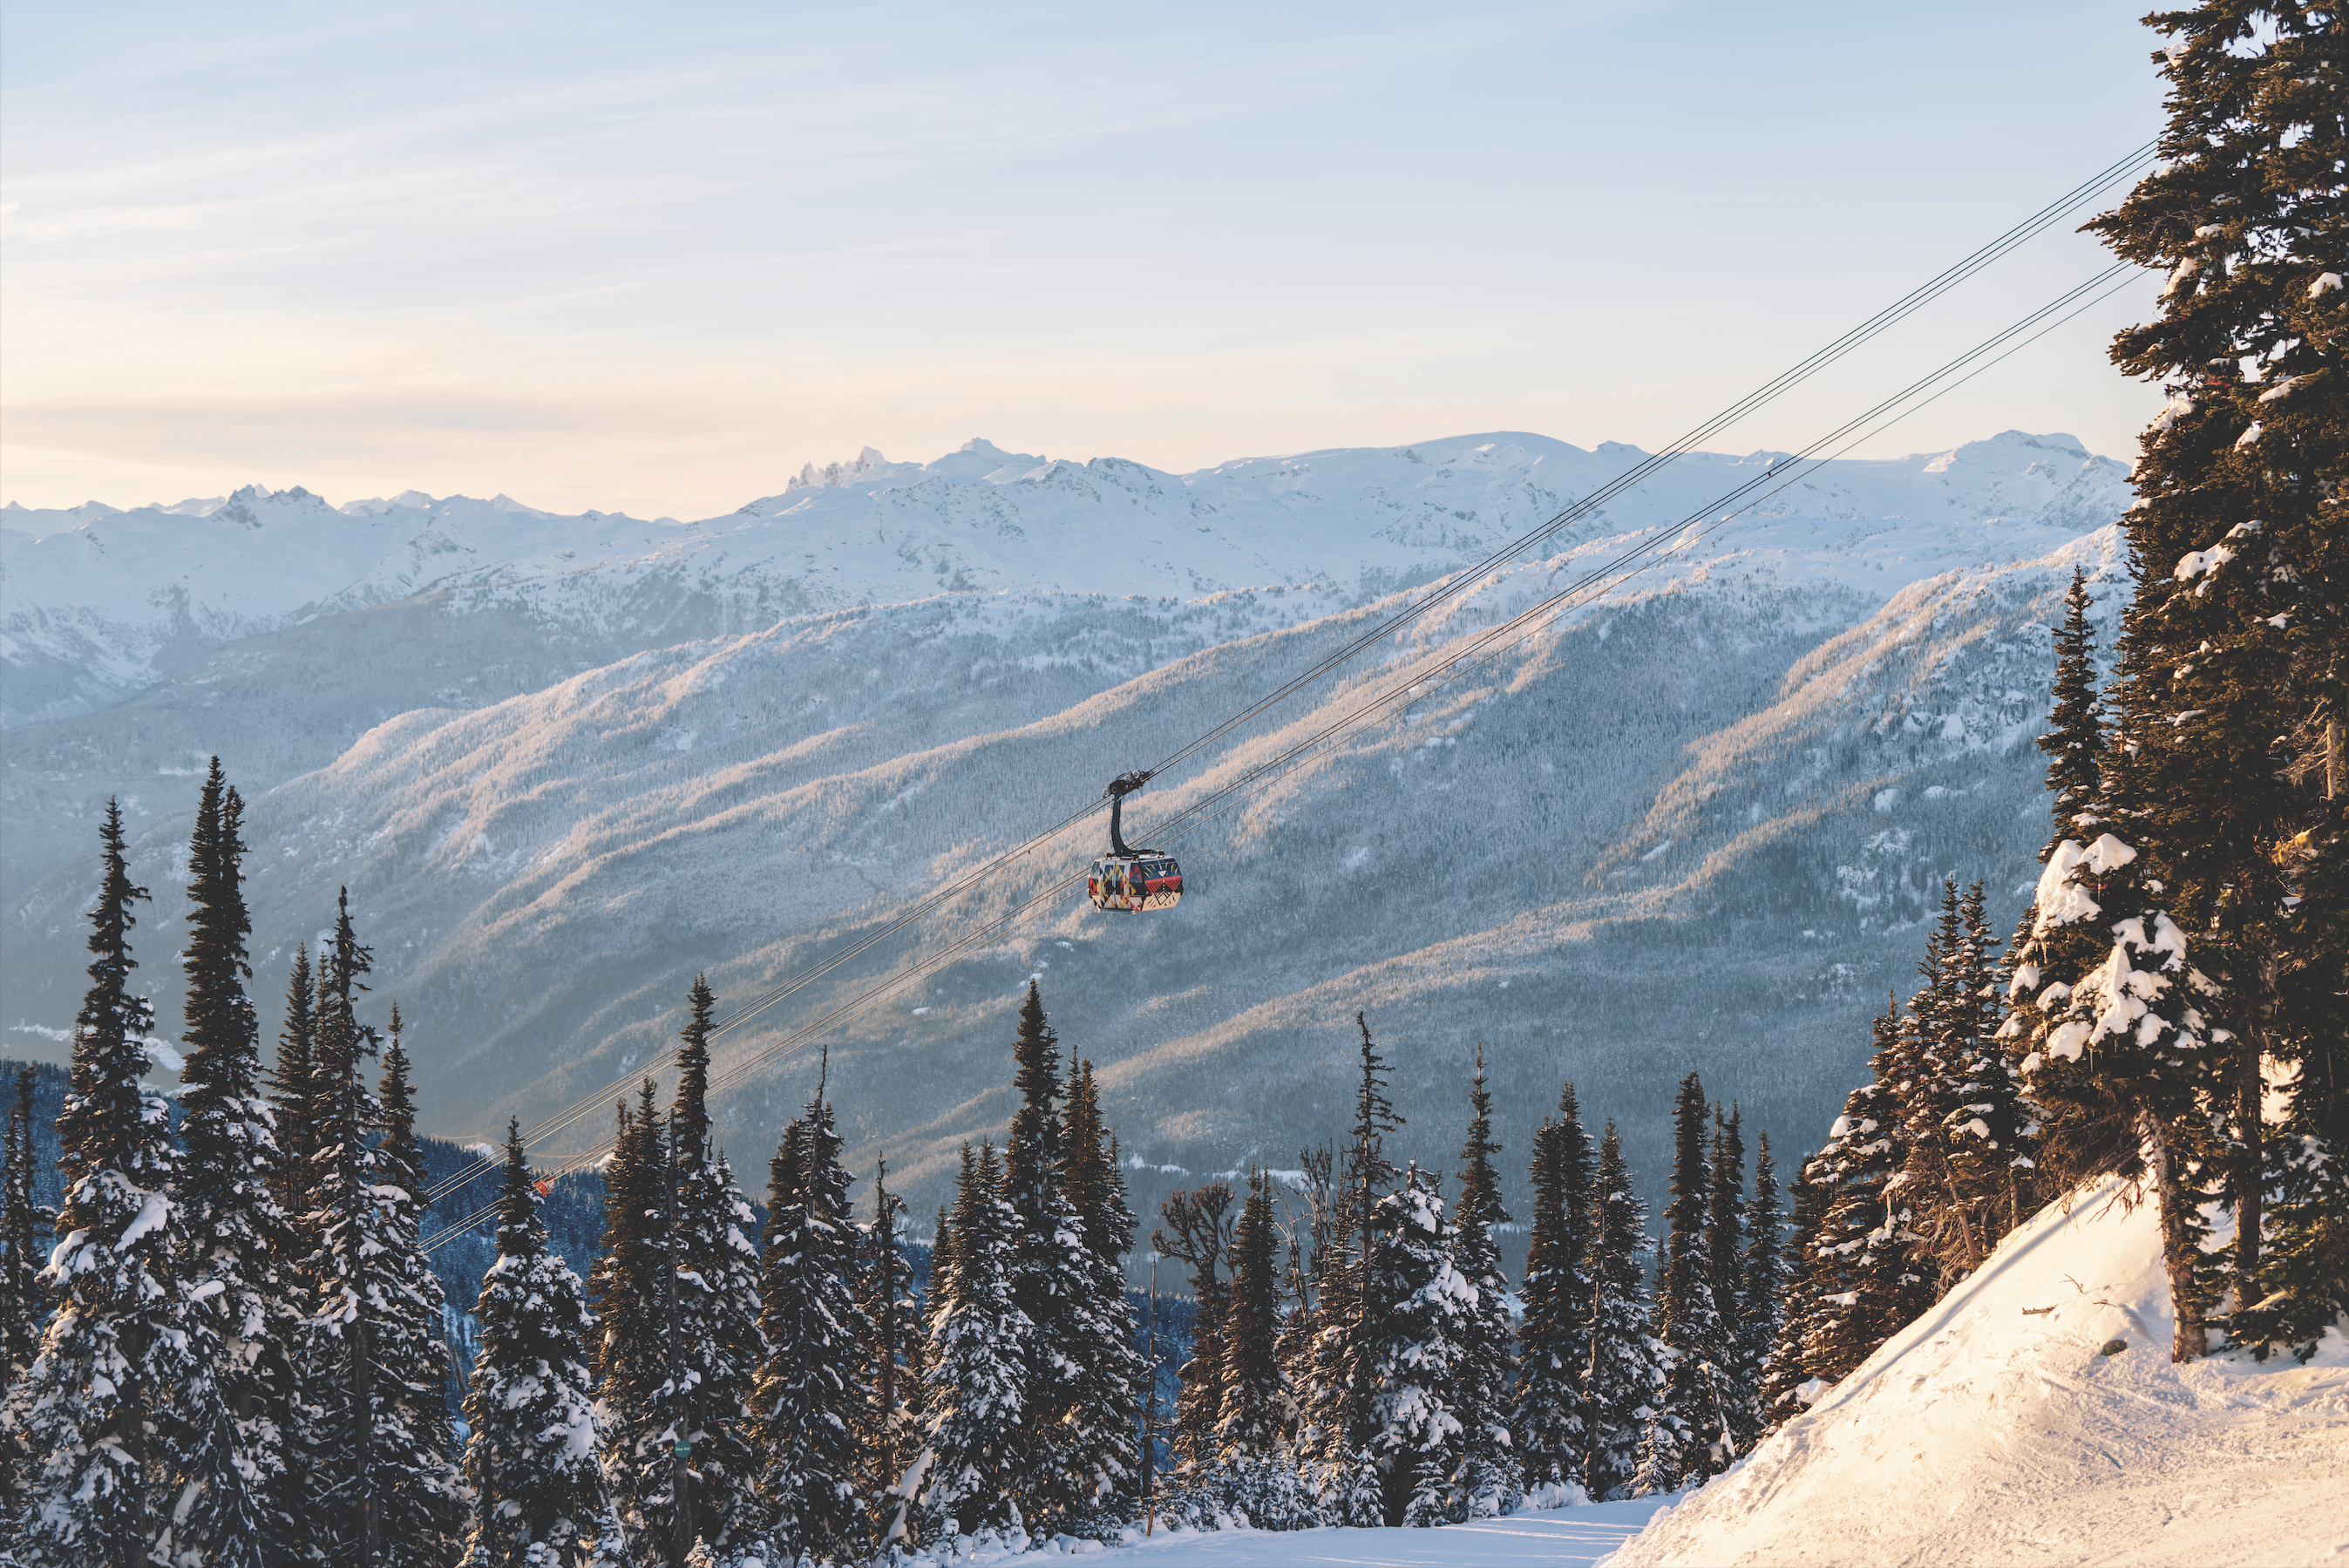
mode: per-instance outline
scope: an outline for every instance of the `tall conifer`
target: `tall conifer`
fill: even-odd
[[[2349,859],[2344,801],[2349,732],[2349,528],[2343,527],[2349,465],[2349,397],[2342,364],[2349,220],[2339,196],[2349,120],[2349,70],[2332,9],[2207,0],[2149,18],[2168,38],[2156,59],[2169,86],[2162,159],[2119,206],[2089,225],[2123,258],[2168,273],[2159,316],[2115,337],[2114,361],[2170,393],[2168,409],[2144,435],[2133,478],[2139,502],[2123,520],[2137,583],[2121,646],[2129,779],[2110,831],[2139,857],[2127,899],[2100,888],[2098,932],[2116,938],[2100,974],[2170,985],[2171,1006],[2145,1046],[2086,1056],[2048,1081],[2065,1099],[2101,1078],[2129,1109],[2163,1197],[2174,1294],[2192,1297],[2197,1206],[2216,1184],[2231,1202],[2237,1225],[2226,1272],[2239,1301],[2266,1303],[2264,1197],[2278,1167],[2342,1165],[2340,990],[2349,947],[2341,893]],[[2313,1093],[2321,1109],[2273,1150],[2265,1128],[2266,1062],[2297,1072],[2292,1097]],[[2349,1297],[2349,1261],[2286,1286],[2317,1324]],[[2198,1353],[2192,1301],[2180,1300],[2177,1356]],[[2282,1324],[2253,1315],[2230,1326],[2260,1340]],[[2162,947],[2157,915],[2193,947]],[[2084,986],[2086,976],[2050,965],[2050,979]],[[2152,949],[2120,932],[2134,920]]]
[[[5,1183],[0,1185],[0,1389],[22,1378],[36,1354],[47,1308],[42,1298],[37,1276],[47,1251],[39,1243],[51,1218],[35,1202],[33,1126],[34,1069],[26,1065],[16,1076],[14,1099],[5,1123]],[[7,1483],[5,1464],[0,1462],[0,1486]]]
[[[1530,1176],[1535,1195],[1523,1295],[1524,1308],[1512,1427],[1527,1487],[1580,1484],[1588,1429],[1582,1391],[1588,1373],[1592,1284],[1589,1273],[1593,1150],[1579,1118],[1573,1085],[1562,1087],[1559,1111],[1535,1133]]]
[[[1079,1228],[1081,1247],[1068,1253],[1073,1319],[1081,1330],[1069,1346],[1068,1404],[1055,1449],[1069,1481],[1063,1525],[1074,1534],[1111,1532],[1128,1517],[1141,1479],[1135,1434],[1149,1371],[1135,1343],[1133,1315],[1123,1262],[1133,1246],[1137,1223],[1118,1164],[1114,1137],[1103,1124],[1091,1061],[1078,1060],[1070,1068],[1060,1154],[1061,1192]]]
[[[1662,1403],[1669,1351],[1651,1332],[1643,1260],[1653,1248],[1646,1231],[1647,1211],[1633,1188],[1612,1120],[1604,1127],[1593,1187],[1591,1243],[1586,1269],[1593,1292],[1588,1366],[1583,1392],[1588,1428],[1580,1481],[1592,1501],[1628,1495],[1637,1471],[1642,1445]]]
[[[1471,1119],[1461,1156],[1461,1191],[1451,1236],[1453,1268],[1470,1294],[1462,1302],[1457,1330],[1458,1357],[1452,1386],[1453,1411],[1463,1429],[1459,1465],[1444,1480],[1464,1517],[1494,1517],[1515,1509],[1522,1495],[1523,1478],[1510,1428],[1509,1394],[1515,1372],[1509,1294],[1500,1262],[1495,1228],[1512,1221],[1502,1202],[1493,1157],[1502,1150],[1493,1133],[1490,1093],[1486,1086],[1483,1049],[1478,1047],[1471,1088]]]
[[[1269,1176],[1259,1167],[1250,1169],[1247,1198],[1231,1242],[1232,1274],[1221,1333],[1222,1368],[1220,1412],[1216,1427],[1217,1453],[1226,1465],[1237,1466],[1270,1456],[1281,1438],[1288,1393],[1275,1351],[1279,1313],[1278,1281],[1275,1258],[1276,1234]]]
[[[1744,1153],[1741,1115],[1733,1104],[1726,1117],[1714,1107],[1706,1237],[1708,1264],[1719,1319],[1716,1390],[1720,1416],[1730,1439],[1722,1443],[1721,1463],[1743,1451],[1741,1434],[1751,1429],[1753,1385],[1744,1377],[1745,1330],[1743,1284]]]
[[[1466,1435],[1457,1409],[1464,1337],[1473,1288],[1453,1265],[1453,1229],[1435,1183],[1414,1164],[1407,1169],[1402,1186],[1381,1198],[1371,1213],[1370,1272],[1373,1329],[1364,1355],[1375,1428],[1368,1448],[1381,1473],[1385,1522],[1391,1525],[1433,1525],[1456,1518],[1463,1505],[1453,1482],[1463,1469]]]
[[[498,1211],[497,1252],[472,1311],[481,1333],[464,1406],[469,1432],[462,1468],[472,1491],[473,1522],[465,1568],[558,1568],[596,1556],[618,1560],[617,1523],[607,1501],[600,1460],[604,1437],[585,1354],[593,1327],[582,1283],[560,1254],[552,1251],[516,1120],[510,1122]]]
[[[885,1159],[875,1163],[874,1222],[866,1230],[858,1293],[859,1322],[865,1336],[862,1358],[870,1401],[861,1427],[863,1449],[869,1460],[861,1491],[873,1510],[874,1538],[884,1547],[903,1542],[908,1522],[902,1483],[921,1443],[922,1391],[919,1377],[919,1329],[908,1262],[899,1238],[905,1211],[904,1202],[887,1188]]]
[[[934,1264],[928,1377],[930,1420],[921,1504],[933,1537],[1009,1531],[1020,1522],[1007,1467],[1025,1445],[1021,1427],[1032,1418],[1023,1392],[1031,1326],[1014,1298],[1009,1266],[1019,1221],[1002,1192],[1002,1165],[990,1144],[975,1156],[966,1145],[943,1273]]]
[[[761,1521],[753,1479],[751,1388],[766,1350],[758,1322],[760,1274],[755,1217],[722,1154],[712,1145],[707,1100],[709,1064],[708,1045],[717,1000],[703,977],[698,975],[688,995],[688,1018],[678,1049],[678,1082],[668,1119],[668,1261],[674,1270],[675,1317],[665,1325],[667,1361],[661,1401],[666,1422],[651,1460],[658,1475],[646,1477],[638,1499],[657,1539],[677,1540],[675,1480],[681,1470],[692,1487],[692,1534],[719,1551],[740,1547],[758,1532]],[[680,1440],[691,1446],[687,1464],[672,1464],[672,1449]]]
[[[604,1459],[607,1491],[625,1526],[640,1538],[652,1533],[642,1503],[657,1468],[658,1436],[667,1422],[660,1397],[667,1379],[667,1294],[668,1165],[651,1079],[642,1083],[637,1111],[633,1112],[625,1098],[617,1102],[614,1153],[607,1166],[604,1235],[588,1280],[589,1300],[595,1314],[591,1352],[605,1438]]]
[[[1767,1130],[1760,1134],[1753,1186],[1744,1212],[1745,1248],[1738,1266],[1739,1332],[1734,1352],[1733,1384],[1739,1393],[1733,1429],[1739,1453],[1748,1451],[1769,1423],[1763,1394],[1791,1284],[1784,1262],[1783,1222]]]
[[[88,941],[90,985],[76,1022],[68,1092],[57,1126],[66,1187],[56,1246],[40,1279],[57,1305],[30,1372],[7,1393],[7,1427],[30,1460],[24,1501],[8,1535],[28,1560],[129,1568],[173,1547],[171,1508],[184,1478],[182,1460],[219,1418],[202,1319],[190,1311],[178,1266],[186,1251],[180,1208],[172,1195],[180,1172],[164,1099],[144,1088],[152,1007],[130,989],[132,906],[150,895],[129,879],[119,805],[110,799],[101,829],[101,879]]]
[[[1806,1266],[1808,1315],[1801,1324],[1803,1361],[1811,1375],[1830,1385],[1840,1380],[1933,1301],[1932,1284],[1915,1260],[1916,1235],[1909,1209],[1891,1184],[1903,1164],[1899,1089],[1909,1051],[1897,1003],[1888,996],[1888,1010],[1874,1022],[1870,1080],[1849,1094],[1823,1149],[1805,1169],[1824,1211]]]
[[[1692,1072],[1682,1080],[1674,1111],[1675,1154],[1667,1218],[1666,1251],[1656,1297],[1656,1335],[1671,1355],[1668,1383],[1657,1418],[1660,1460],[1673,1478],[1702,1479],[1718,1468],[1724,1395],[1722,1376],[1724,1332],[1707,1243],[1712,1178],[1704,1138],[1709,1109],[1699,1074]]]
[[[242,801],[213,758],[202,794],[189,851],[190,937],[181,963],[186,976],[181,1135],[185,1152],[180,1198],[189,1253],[181,1266],[216,1354],[210,1372],[225,1404],[224,1420],[205,1436],[180,1535],[222,1568],[255,1568],[295,1553],[303,1537],[289,1448],[300,1430],[299,1391],[292,1356],[298,1311],[290,1268],[296,1252],[294,1226],[279,1203],[274,1181],[280,1160],[271,1111],[262,1094],[258,1019],[245,988],[250,923],[242,890]]]
[[[772,1164],[763,1259],[761,1326],[766,1353],[750,1401],[759,1421],[757,1484],[771,1543],[782,1562],[843,1560],[864,1554],[867,1540],[859,1481],[859,1441],[871,1397],[859,1348],[869,1334],[854,1295],[860,1238],[851,1210],[848,1175],[839,1161],[840,1140],[821,1087],[801,1117],[787,1128]]]

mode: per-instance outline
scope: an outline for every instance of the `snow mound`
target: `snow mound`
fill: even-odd
[[[2168,1360],[2172,1320],[2153,1206],[2129,1184],[2108,1179],[2053,1205],[2004,1242],[1982,1269],[1733,1470],[1653,1522],[1609,1564],[2105,1563],[2290,1564],[2340,1562],[2349,1537],[2349,1345],[2335,1330],[2307,1366],[2227,1352],[2180,1367]]]

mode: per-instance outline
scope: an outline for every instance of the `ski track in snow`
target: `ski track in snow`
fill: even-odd
[[[1652,1522],[1609,1568],[1659,1568],[1667,1564],[1990,1564],[2288,1565],[2338,1563],[2349,1556],[2349,1345],[2336,1326],[2308,1365],[2227,1352],[2178,1367],[2168,1357],[2174,1320],[2159,1258],[2156,1205],[2109,1179],[2052,1206],[2002,1243],[1985,1266],[1731,1470]],[[2099,1349],[2116,1337],[2128,1348],[2107,1357]]]

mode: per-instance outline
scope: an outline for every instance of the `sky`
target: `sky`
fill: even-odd
[[[724,512],[864,447],[926,461],[976,438],[1059,458],[1121,457],[1178,472],[1247,456],[1506,429],[1658,448],[2158,131],[2161,89],[2134,5],[1661,3],[926,5],[59,5],[4,0],[0,19],[0,499],[31,506],[140,503],[300,483],[337,501],[410,489],[688,519]],[[1935,450],[2008,428],[2065,432],[2123,458],[2162,399],[2107,366],[2110,334],[2153,310],[2148,277],[1862,448],[1860,456]],[[1790,449],[2095,272],[2110,258],[2066,225],[1709,445],[1722,450]]]

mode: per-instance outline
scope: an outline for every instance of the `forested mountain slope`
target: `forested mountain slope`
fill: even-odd
[[[670,567],[598,564],[577,582],[492,565],[432,579],[412,550],[369,577],[387,597],[218,645],[184,674],[114,707],[11,732],[10,809],[40,817],[64,852],[89,833],[66,812],[122,789],[148,810],[133,870],[162,894],[137,937],[168,1019],[181,817],[166,790],[211,749],[250,788],[258,995],[270,996],[344,882],[377,956],[376,995],[401,1001],[428,1128],[485,1138],[628,1074],[663,1048],[697,970],[731,1004],[852,940],[1304,667],[1401,601],[1381,588],[1521,528],[1630,458],[1519,437],[1481,437],[1166,476],[1112,462],[962,476],[954,462],[837,476],[747,510],[744,527],[842,514],[837,578],[892,559],[934,591],[936,557],[884,551],[904,515],[957,542],[962,582],[1019,584],[802,614],[742,631],[762,600],[676,590],[725,634],[681,640],[625,603]],[[1177,1181],[1335,1134],[1357,1007],[1393,1050],[1408,1151],[1442,1163],[1456,1145],[1465,1062],[1484,1039],[1514,1149],[1571,1075],[1589,1113],[1618,1116],[1648,1171],[1671,1083],[1692,1068],[1764,1124],[1808,1143],[1850,1082],[1885,986],[1908,984],[1919,920],[1940,880],[2025,864],[2044,828],[2033,736],[2046,705],[2047,626],[2075,561],[2112,593],[2122,470],[2062,438],[2010,436],[1899,463],[1850,464],[1326,747],[1179,844],[1191,890],[1180,909],[1135,919],[1071,905],[947,967],[833,1036],[832,1079],[856,1162],[886,1147],[922,1216],[961,1139],[1001,1125],[1012,992],[1036,974],[1068,1048],[1094,1059],[1128,1155]],[[1556,556],[1496,573],[1409,634],[1154,783],[1128,817],[1133,841],[1293,738],[1312,732],[1731,483],[1742,459],[1705,459],[1557,541]],[[719,1069],[1082,864],[1102,836],[1097,819],[726,1040]],[[0,944],[16,1049],[71,1018],[88,871],[78,858],[12,898]],[[812,1046],[761,1066],[721,1102],[720,1136],[745,1159],[762,1154],[816,1071]],[[999,503],[992,535],[955,511],[973,495]],[[511,525],[534,551],[561,539],[554,519]],[[1177,571],[1175,516],[1207,542]]]

